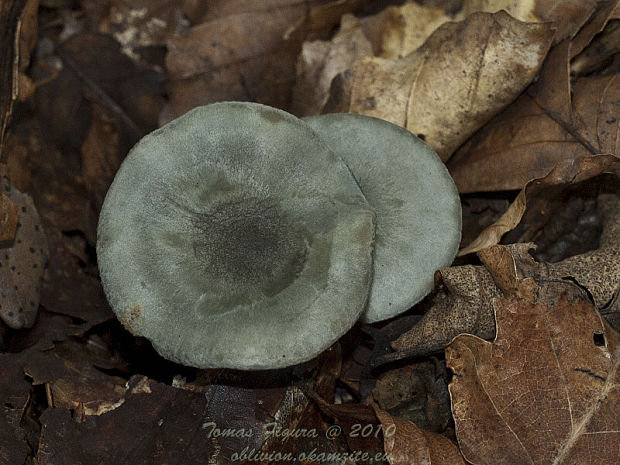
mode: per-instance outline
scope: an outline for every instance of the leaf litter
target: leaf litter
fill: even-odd
[[[6,463],[168,463],[232,463],[233,454],[253,450],[271,463],[281,463],[271,454],[304,451],[343,454],[356,450],[387,453],[389,463],[528,463],[615,463],[613,433],[618,430],[617,330],[620,312],[618,256],[618,139],[616,34],[619,15],[616,1],[441,2],[309,1],[274,0],[260,6],[246,0],[214,2],[66,2],[29,0],[0,10],[2,24],[17,24],[2,38],[20,47],[5,47],[0,62],[2,127],[7,124],[0,169],[12,195],[1,198],[0,246],[12,259],[1,280],[24,288],[12,304],[32,299],[34,310],[17,323],[0,312],[0,391],[7,400],[0,415],[0,443]],[[446,160],[466,203],[462,255],[453,266],[437,271],[435,292],[408,313],[389,322],[355,328],[315,362],[283,372],[255,374],[183,367],[161,359],[146,341],[127,335],[113,318],[100,287],[94,253],[96,219],[104,194],[126,152],[141,135],[198,104],[227,99],[255,100],[306,115],[332,111],[354,111],[385,117],[424,137]],[[318,437],[267,437],[265,424],[284,429],[316,430]],[[24,220],[40,226],[40,235],[22,237],[21,205],[38,214]],[[222,428],[252,431],[251,437],[214,437],[211,422]],[[40,265],[50,263],[45,274],[24,274],[23,266]],[[328,439],[325,432],[337,424],[346,431],[339,439]],[[364,438],[351,433],[364,426],[383,433]],[[38,243],[42,251],[35,261],[23,252]],[[584,212],[567,213],[575,205]]]

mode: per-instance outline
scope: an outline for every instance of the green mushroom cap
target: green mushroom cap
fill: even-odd
[[[435,152],[424,142],[404,128],[374,117],[354,114],[327,114],[303,119],[337,155],[341,156],[352,172],[366,198],[375,211],[377,216],[373,282],[368,307],[361,318],[368,323],[385,320],[405,311],[425,297],[433,288],[435,271],[452,263],[457,252],[461,236],[461,208],[458,192],[448,171]]]
[[[307,125],[286,112],[254,103],[224,102],[197,108],[143,138],[130,152],[113,181],[102,208],[98,229],[97,253],[102,282],[110,304],[121,322],[135,334],[147,337],[162,356],[187,365],[203,368],[269,369],[288,366],[311,359],[331,345],[357,321],[367,301],[372,273],[372,253],[375,227],[374,214],[345,164],[335,156]]]

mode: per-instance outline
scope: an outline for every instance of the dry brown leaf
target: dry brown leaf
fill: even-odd
[[[471,14],[480,12],[495,13],[504,10],[514,18],[526,22],[544,22],[551,23],[556,31],[554,42],[556,43],[567,37],[572,37],[586,21],[593,21],[591,16],[607,9],[607,5],[597,5],[596,0],[528,0],[516,2],[511,0],[463,0],[457,14],[450,16],[442,9],[445,2],[437,3],[441,8],[423,6],[413,0],[409,0],[404,5],[387,7],[377,14],[363,19],[364,31],[371,41],[377,56],[393,59],[405,56],[416,50],[442,24],[451,20],[461,21]]]
[[[459,256],[479,251],[499,243],[503,235],[517,226],[523,217],[528,206],[528,202],[540,195],[545,189],[563,184],[571,184],[589,179],[602,173],[620,170],[620,159],[611,155],[602,155],[598,156],[588,156],[568,161],[557,165],[542,178],[529,181],[498,221],[483,230],[477,238],[459,252]]]
[[[82,146],[82,175],[97,211],[99,211],[109,187],[120,165],[119,145],[120,141],[120,132],[115,119],[110,117],[105,110],[93,102],[92,107],[93,121],[85,141]]]
[[[569,258],[557,263],[551,263],[547,265],[549,276],[558,279],[573,279],[578,284],[589,292],[597,309],[602,313],[620,323],[620,196],[610,194],[601,194],[598,200],[598,209],[602,212],[604,222],[599,249]]]
[[[531,303],[512,297],[495,299],[494,304],[498,329],[495,341],[490,343],[470,335],[459,335],[446,350],[447,361],[454,374],[450,389],[458,441],[464,456],[472,463],[515,464],[547,463],[562,464],[619,463],[620,419],[620,336],[600,316],[588,301],[573,295],[570,299],[563,293],[551,306],[541,302]],[[556,286],[552,293],[556,295],[563,287]]]
[[[599,5],[597,0],[527,0],[518,2],[507,0],[464,0],[462,14],[467,14],[477,11],[495,12],[503,9],[516,18],[523,21],[550,22],[556,31],[554,38],[554,44],[574,35],[591,17]]]
[[[90,416],[80,423],[79,411],[72,417],[71,412],[64,408],[49,408],[41,416],[42,430],[36,463],[50,465],[84,463],[95,463],[103,465],[115,465],[121,463],[176,463],[195,464],[215,463],[219,464],[248,463],[244,460],[232,457],[263,451],[262,447],[268,442],[263,426],[273,422],[283,429],[293,428],[301,413],[298,409],[300,404],[307,405],[307,398],[295,387],[258,387],[246,388],[214,384],[199,392],[174,387],[137,375],[128,380],[123,402],[116,407],[100,415]],[[279,452],[282,448],[281,438],[276,438],[276,449],[264,452]],[[230,430],[243,432],[230,434]]]
[[[169,42],[166,62],[169,78],[170,105],[162,114],[162,123],[182,114],[198,105],[224,100],[251,100],[281,108],[288,107],[295,78],[295,65],[302,42],[308,33],[319,30],[327,30],[338,22],[342,14],[355,11],[363,2],[359,0],[330,1],[316,0],[301,2],[294,0],[271,0],[258,3],[245,0],[236,0],[216,3],[208,9],[202,23],[191,28],[187,34],[173,39]]]
[[[405,127],[425,139],[438,153],[443,160],[447,160],[455,149],[490,118],[514,99],[534,78],[547,52],[553,34],[548,25],[523,23],[512,18],[503,11],[496,14],[473,14],[461,23],[446,23],[433,33],[421,48],[400,60],[392,60],[370,57],[359,59],[342,82],[334,84],[331,97],[326,106],[331,111],[362,113],[382,118]]]
[[[362,22],[364,31],[371,41],[376,55],[382,58],[391,59],[396,59],[407,55],[419,48],[425,41],[438,27],[452,19],[443,9],[426,7],[413,2],[408,2],[401,6],[389,6],[377,14],[363,19]]]
[[[495,285],[501,290],[504,295],[512,295],[532,303],[537,299],[538,293],[538,286],[531,276],[525,276],[524,273],[530,274],[537,266],[532,256],[528,253],[530,249],[536,248],[534,244],[517,244],[510,248],[503,246],[495,246],[479,251],[478,256],[492,276]]]
[[[236,11],[195,26],[185,35],[169,41],[166,62],[169,78],[170,107],[162,118],[166,120],[179,116],[195,106],[221,100],[255,100],[278,107],[286,106],[289,97],[282,89],[293,84],[296,54],[291,53],[292,44],[283,38],[284,32],[304,14],[305,6],[296,2],[276,5],[271,2],[260,9],[255,7],[243,13]]]
[[[291,108],[292,113],[306,116],[319,114],[327,100],[332,79],[338,74],[349,68],[355,60],[364,56],[372,55],[372,46],[362,31],[359,20],[351,15],[344,15],[341,20],[340,28],[331,41],[308,41],[304,42],[297,64],[297,77],[293,93]]]
[[[119,407],[123,404],[126,391],[125,386],[126,380],[117,376],[109,376],[89,365],[70,367],[75,371],[70,371],[49,383],[51,394],[51,399],[55,408],[62,408],[74,410],[76,415],[75,421],[85,421],[83,417],[94,415],[101,415]]]
[[[411,0],[400,6],[389,6],[377,14],[363,19],[364,31],[371,40],[375,51],[375,55],[383,58],[394,59],[403,57],[417,50],[435,30],[444,23],[450,21],[461,21],[467,18],[470,14],[482,12],[487,13],[494,13],[504,10],[514,18],[524,22],[542,22],[546,21],[534,12],[536,2],[532,0],[517,2],[509,0],[464,0],[457,14],[450,17],[439,2],[439,7],[423,6]]]
[[[48,247],[46,237],[41,226],[41,220],[31,197],[7,185],[3,185],[6,195],[18,208],[15,239],[9,248],[0,249],[0,320],[10,327],[15,329],[28,328],[32,326],[36,319],[39,305],[41,286],[48,257]]]
[[[75,421],[82,422],[85,416],[100,415],[118,407],[123,404],[126,393],[126,379],[120,377],[107,374],[95,367],[104,368],[116,368],[118,364],[114,365],[111,354],[107,353],[105,357],[93,350],[93,344],[84,343],[75,339],[71,339],[61,342],[55,341],[41,356],[30,357],[25,360],[24,372],[32,379],[33,385],[45,384],[48,391],[48,400],[50,407],[71,409],[75,411]],[[67,329],[60,326],[60,339],[66,338]],[[54,321],[47,320],[53,328]],[[45,348],[40,346],[40,351]]]
[[[20,30],[22,22],[22,16],[27,0],[18,0],[14,1],[4,1],[0,2],[0,40],[3,45],[0,49],[0,155],[5,162],[6,156],[2,154],[2,149],[5,130],[11,118],[13,103],[17,97],[17,83],[19,56],[19,52]]]
[[[615,20],[608,25],[600,36],[596,37],[589,46],[572,60],[571,65],[571,72],[573,75],[582,76],[589,74],[599,69],[611,60],[616,54],[620,52],[620,21]]]
[[[393,342],[392,346],[395,350],[405,352],[405,356],[415,356],[440,351],[457,335],[463,333],[475,334],[483,338],[492,338],[495,333],[495,324],[491,303],[493,298],[500,295],[500,291],[496,286],[490,273],[485,267],[467,265],[458,267],[444,268],[437,272],[438,279],[445,290],[440,292],[435,298],[432,306],[425,314],[419,322]]]
[[[135,1],[111,0],[109,4],[109,15],[98,24],[100,32],[112,34],[122,46],[123,51],[132,57],[136,57],[136,49],[143,47],[158,46],[164,46],[169,39],[181,33],[184,29],[180,2],[168,0],[141,0]]]
[[[620,253],[620,200],[618,195],[600,194],[597,205],[603,216],[603,230],[599,249],[571,257],[557,263],[536,263],[528,252],[535,245],[526,243],[513,244],[508,246],[499,245],[481,250],[478,254],[485,266],[481,267],[468,265],[443,269],[438,272],[442,286],[431,307],[419,322],[392,343],[393,348],[403,353],[390,355],[395,359],[428,353],[443,349],[457,334],[468,333],[488,340],[495,335],[495,321],[491,301],[502,293],[519,297],[530,302],[534,301],[538,294],[536,282],[562,282],[575,283],[590,294],[597,309],[616,327],[620,319],[620,270],[618,257]]]
[[[457,465],[466,463],[457,446],[445,437],[439,434],[420,429],[412,422],[392,416],[377,406],[373,405],[376,414],[381,422],[383,431],[385,452],[391,465],[431,464],[436,465]]]
[[[539,80],[505,110],[494,118],[462,147],[458,151],[449,162],[449,169],[461,193],[502,190],[520,189],[530,180],[544,176],[557,165],[571,166],[578,158],[601,154],[619,155],[620,151],[620,121],[617,116],[617,103],[620,98],[619,75],[583,77],[577,80],[571,91],[569,68],[571,44],[568,40],[553,48],[542,68]]]
[[[450,402],[447,386],[448,378],[445,365],[435,358],[431,361],[423,361],[385,372],[376,381],[372,396],[381,408],[391,415],[413,422],[422,429],[439,433],[443,432],[451,419]]]

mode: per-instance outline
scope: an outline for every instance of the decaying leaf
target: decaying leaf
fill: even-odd
[[[423,354],[443,349],[457,334],[469,333],[484,339],[492,338],[495,334],[495,324],[492,306],[492,299],[506,293],[515,295],[527,301],[534,301],[536,297],[535,282],[575,282],[592,296],[596,308],[615,326],[620,319],[620,272],[618,256],[620,252],[620,236],[618,232],[620,217],[620,199],[618,195],[600,194],[598,201],[599,209],[603,215],[603,230],[599,249],[568,258],[556,263],[536,263],[529,253],[533,244],[515,244],[507,246],[496,246],[480,250],[478,254],[485,266],[465,266],[443,269],[438,272],[444,287],[436,296],[431,308],[418,323],[392,343],[393,348],[402,352],[389,355],[394,359]]]
[[[68,330],[60,325],[60,336],[46,352],[42,352],[40,356],[31,358],[25,362],[24,371],[32,380],[33,385],[45,384],[48,391],[48,401],[51,407],[71,409],[76,412],[75,421],[84,422],[86,416],[100,415],[116,408],[123,403],[126,390],[125,385],[126,379],[108,374],[94,367],[114,369],[120,364],[114,361],[110,355],[101,356],[99,347],[72,339],[61,341],[65,338],[63,332]],[[43,346],[39,345],[39,350],[43,350]],[[56,323],[48,319],[48,323]]]
[[[492,344],[470,335],[459,335],[446,350],[446,358],[455,375],[450,388],[458,441],[464,456],[472,463],[515,464],[528,463],[580,464],[617,463],[620,459],[620,451],[617,446],[620,439],[620,372],[618,368],[620,357],[620,337],[599,315],[591,304],[578,294],[562,294],[557,298],[558,292],[571,285],[555,283],[548,295],[555,295],[555,302],[544,303],[547,299],[531,303],[513,296],[495,299],[494,306],[497,322],[497,336]]]
[[[0,412],[0,443],[2,447],[0,455],[0,460],[5,464],[24,463],[29,452],[29,448],[24,429],[19,424],[30,397],[30,384],[25,380],[20,361],[20,355],[0,353],[0,392],[2,392],[3,406]]]
[[[508,0],[464,0],[463,8],[460,14],[466,14],[476,11],[494,12],[503,9],[516,18],[522,21],[537,21],[551,23],[556,32],[554,38],[554,44],[574,35],[588,21],[599,6],[597,0],[528,0],[516,2]]]
[[[170,105],[161,116],[164,122],[182,114],[198,105],[224,100],[251,100],[281,108],[288,107],[295,78],[295,65],[302,42],[311,31],[327,30],[338,22],[342,14],[356,11],[363,2],[359,0],[330,1],[312,0],[305,2],[294,0],[271,0],[258,3],[245,0],[215,2],[212,8],[207,9],[203,22],[192,27],[187,34],[172,39],[168,44],[166,64],[170,80],[169,87]]]
[[[99,280],[87,272],[81,265],[81,260],[67,244],[66,237],[55,232],[47,236],[50,247],[49,267],[44,279],[41,295],[41,303],[51,310],[62,314],[71,316],[87,322],[92,326],[115,317],[108,304]]]
[[[420,362],[383,373],[376,382],[372,395],[382,409],[391,415],[413,422],[420,428],[428,431],[443,432],[451,419],[446,368],[438,359]]]
[[[364,451],[374,456],[383,449],[379,432],[379,421],[372,406],[368,404],[369,400],[364,404],[358,403],[329,404],[319,397],[310,393],[322,412],[327,416],[334,419],[340,433],[345,439],[350,450],[355,451]],[[370,429],[371,433],[361,434],[359,426],[371,425],[366,429]]]
[[[356,59],[372,54],[372,46],[362,31],[359,20],[351,15],[344,15],[341,20],[340,29],[330,41],[310,41],[304,42],[297,64],[297,75],[291,105],[291,111],[295,114],[307,116],[319,114],[327,100],[332,79],[337,75],[350,67]]]
[[[358,60],[339,85],[334,84],[331,97],[326,106],[331,111],[355,112],[379,117],[400,125],[419,135],[446,161],[453,151],[495,114],[516,98],[535,76],[549,48],[553,34],[548,25],[523,23],[512,18],[505,12],[494,14],[473,14],[461,23],[446,23],[434,32],[420,49],[402,59],[392,60],[370,57]]]
[[[59,408],[46,410],[41,417],[42,431],[37,458],[38,463],[45,464],[95,463],[110,464],[128,462],[139,463],[148,457],[152,460],[166,461],[181,456],[186,463],[197,463],[196,458],[200,455],[204,463],[213,457],[215,449],[213,442],[208,436],[208,429],[203,427],[205,407],[209,404],[203,395],[174,388],[150,381],[138,375],[130,380],[125,402],[117,408],[99,416],[91,416],[86,423],[77,423],[72,419],[70,410]],[[185,444],[193,446],[186,449]],[[100,431],[107,431],[104,436]]]
[[[184,31],[184,22],[179,2],[167,0],[143,0],[130,2],[118,0],[114,0],[109,3],[109,15],[99,23],[99,30],[104,33],[111,33],[122,46],[123,52],[133,58],[139,59],[139,49],[145,47],[164,46],[168,40]]]
[[[86,184],[97,211],[100,209],[108,189],[121,162],[119,153],[120,137],[120,131],[115,120],[108,115],[103,108],[96,104],[92,104],[93,122],[86,138],[82,146],[82,175]]]
[[[461,21],[467,18],[470,14],[482,12],[487,13],[496,13],[503,10],[515,19],[525,22],[542,22],[551,23],[556,31],[553,42],[558,42],[565,38],[573,36],[592,15],[597,7],[601,10],[606,9],[605,4],[600,8],[595,0],[577,2],[573,0],[530,0],[517,2],[509,0],[463,0],[457,13],[449,15],[443,10],[445,2],[434,2],[442,8],[423,6],[412,0],[408,0],[404,5],[387,7],[377,14],[363,19],[364,31],[371,41],[377,56],[393,59],[405,56],[416,50],[442,24],[449,21]]]
[[[163,77],[160,71],[153,70],[135,62],[123,53],[121,45],[111,36],[89,33],[80,33],[63,42],[56,50],[62,59],[64,65],[78,80],[82,93],[77,95],[78,105],[83,97],[98,104],[117,120],[124,139],[125,150],[129,149],[139,138],[157,127],[159,113],[165,104],[162,86]],[[63,99],[53,93],[47,96],[48,104],[66,104]],[[76,115],[71,113],[65,116],[66,120],[75,121]],[[77,143],[78,147],[84,140],[80,140]],[[56,87],[63,83],[55,82]],[[75,94],[75,87],[70,90]]]
[[[33,186],[32,193],[39,207],[44,225],[47,232],[50,254],[48,271],[45,275],[42,288],[41,303],[51,310],[76,317],[94,324],[114,317],[105,299],[99,280],[82,267],[84,250],[77,251],[77,255],[69,237],[62,232],[76,232],[74,238],[83,238],[84,243],[95,243],[95,233],[96,219],[88,198],[88,194],[82,180],[79,160],[50,149],[31,155],[31,162],[34,167]]]
[[[449,162],[449,169],[461,193],[500,190],[519,189],[533,179],[543,177],[553,169],[560,166],[567,170],[580,158],[603,154],[619,155],[620,148],[619,131],[620,123],[617,107],[620,96],[619,78],[617,74],[578,78],[571,91],[569,68],[571,42],[565,41],[554,48],[545,62],[539,80],[505,110],[492,120],[460,149]]]
[[[181,458],[185,464],[201,464],[208,463],[229,464],[242,462],[241,454],[259,453],[270,434],[266,432],[276,424],[283,428],[290,427],[291,417],[282,417],[285,410],[294,411],[294,404],[306,397],[296,388],[279,387],[246,389],[232,386],[212,385],[204,392],[195,392],[158,383],[143,376],[134,376],[128,382],[123,402],[113,409],[100,415],[87,417],[84,423],[74,421],[69,410],[63,408],[47,409],[40,418],[43,428],[37,457],[38,463],[52,465],[82,463],[116,464],[121,463],[175,463]],[[275,438],[279,448],[265,452],[276,452],[282,449],[282,440]]]
[[[404,352],[401,356],[412,356],[435,352],[441,350],[457,335],[463,333],[475,334],[483,338],[492,338],[495,333],[495,323],[493,317],[491,302],[494,297],[500,295],[500,291],[495,285],[491,275],[486,268],[479,266],[465,265],[467,266],[445,268],[437,272],[438,279],[445,290],[441,292],[435,297],[434,304],[418,323],[392,343],[392,347],[397,351]]]
[[[4,189],[7,197],[18,209],[17,223],[15,225],[15,236],[11,246],[0,250],[0,319],[11,328],[19,329],[31,327],[35,322],[39,305],[41,286],[48,257],[48,248],[45,234],[41,225],[41,221],[31,197],[5,184]]]
[[[4,135],[7,125],[11,117],[12,111],[13,103],[17,97],[17,90],[20,36],[20,30],[22,22],[22,16],[27,0],[19,0],[15,1],[4,1],[0,2],[0,42],[5,45],[0,48],[0,153],[2,150]]]
[[[619,18],[614,18],[600,34],[592,42],[585,50],[575,57],[571,63],[571,71],[574,75],[583,76],[601,68],[609,62],[620,50],[618,44],[620,40],[619,36],[620,32],[620,25]]]
[[[569,160],[565,163],[557,165],[543,177],[528,182],[502,216],[493,224],[486,228],[470,244],[459,251],[459,256],[467,255],[499,243],[503,235],[517,226],[528,208],[528,204],[538,197],[544,197],[548,190],[557,186],[572,184],[589,179],[604,173],[613,172],[620,169],[620,158],[610,155],[601,155],[597,156],[587,156]]]
[[[375,412],[382,424],[385,452],[391,465],[429,464],[438,465],[457,465],[466,463],[457,446],[447,438],[439,434],[419,429],[413,422],[392,416],[374,404]]]
[[[591,295],[596,308],[605,315],[620,323],[620,201],[620,197],[616,195],[604,194],[599,196],[598,209],[602,212],[604,224],[600,242],[600,247],[596,250],[572,257],[567,258],[560,262],[547,265],[549,275],[555,278],[566,279],[573,279]],[[614,326],[620,329],[620,324]]]
[[[363,31],[371,41],[376,55],[382,58],[395,59],[405,56],[419,48],[424,42],[438,27],[452,19],[442,8],[425,7],[415,2],[407,2],[400,6],[391,6],[384,9],[375,15],[362,19]]]

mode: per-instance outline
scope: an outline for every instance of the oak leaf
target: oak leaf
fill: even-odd
[[[497,323],[497,336],[492,344],[471,335],[459,335],[446,349],[447,363],[454,373],[450,391],[458,441],[465,458],[473,464],[487,463],[516,465],[537,463],[570,464],[619,463],[620,455],[617,445],[620,440],[620,372],[618,368],[620,357],[620,337],[584,298],[563,294],[551,305],[539,301],[532,303],[512,296],[495,299],[494,306]]]

